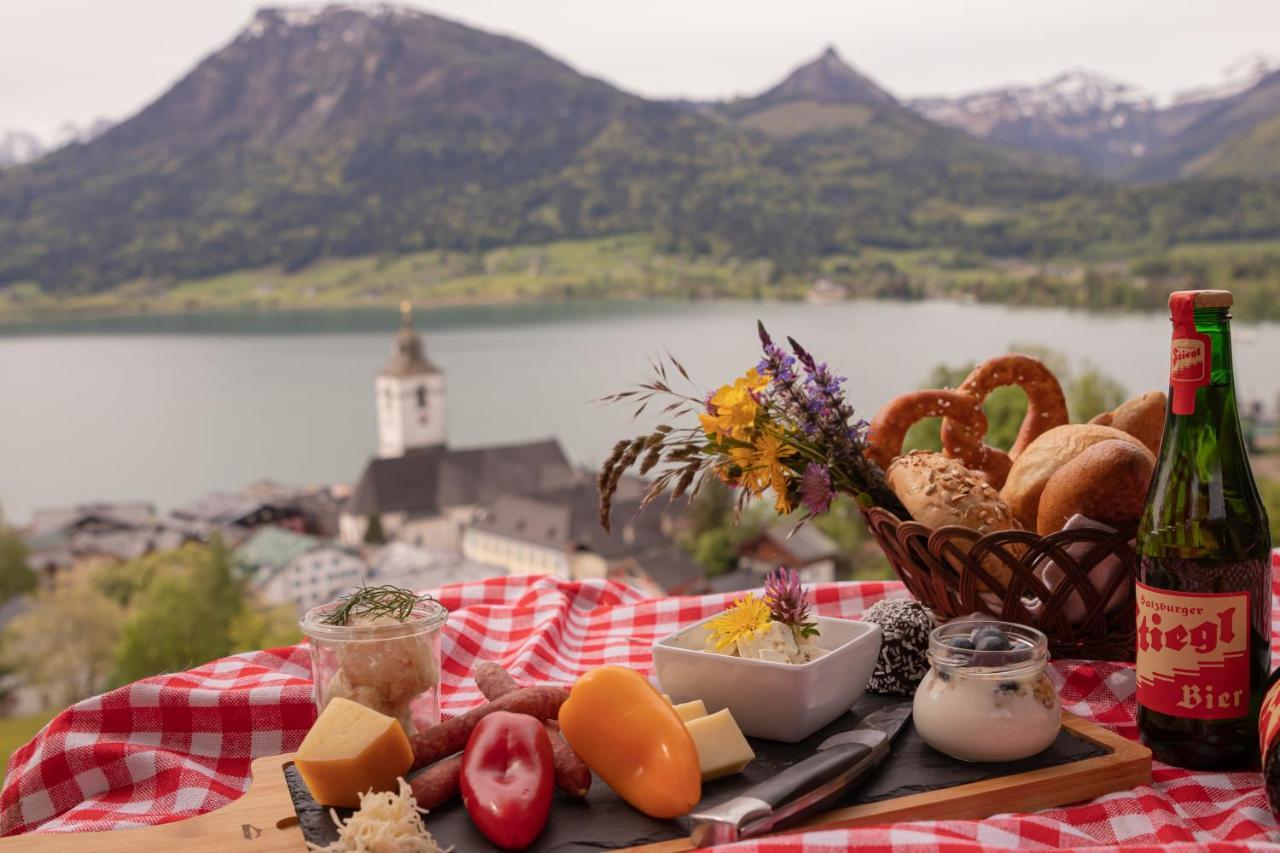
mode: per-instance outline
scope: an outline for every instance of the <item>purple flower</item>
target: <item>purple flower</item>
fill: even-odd
[[[810,620],[810,606],[807,600],[797,572],[781,566],[768,574],[765,582],[764,597],[773,620],[789,626],[802,638],[817,635],[818,631],[816,624]]]
[[[834,497],[829,471],[827,466],[814,463],[809,463],[802,477],[800,486],[801,502],[812,515],[817,515],[827,512]]]

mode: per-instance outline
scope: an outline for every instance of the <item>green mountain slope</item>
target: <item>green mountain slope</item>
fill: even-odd
[[[1191,174],[1214,177],[1225,176],[1242,176],[1260,178],[1280,178],[1280,113],[1272,118],[1229,140],[1189,164],[1186,171]]]
[[[781,273],[807,270],[822,255],[874,246],[893,248],[948,246],[996,255],[1057,254],[1118,240],[1158,246],[1173,240],[1280,236],[1280,193],[1274,185],[1234,181],[1131,189],[1028,167],[1026,159],[922,119],[829,51],[761,96],[707,109],[641,99],[586,76],[529,45],[415,11],[337,6],[317,11],[267,10],[150,106],[87,144],[71,145],[32,164],[0,171],[0,285],[32,281],[49,293],[92,293],[132,281],[148,288],[271,264],[293,271],[323,258],[460,250],[634,233],[650,234],[658,251],[770,259]]]

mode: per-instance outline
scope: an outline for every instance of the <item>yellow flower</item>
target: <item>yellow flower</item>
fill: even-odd
[[[775,511],[780,515],[788,515],[795,509],[789,498],[785,486],[782,489],[774,488],[775,496]]]
[[[710,436],[719,435],[744,440],[749,436],[757,414],[758,404],[754,395],[769,383],[769,375],[763,375],[753,368],[731,385],[724,385],[715,392],[710,401],[710,407],[714,413],[700,414],[699,418],[705,433]]]
[[[781,514],[788,514],[793,508],[787,492],[793,472],[783,464],[781,460],[795,455],[796,449],[788,444],[780,437],[766,432],[758,436],[752,449],[751,469],[762,491],[766,486],[775,493],[775,510]]]
[[[751,640],[767,628],[772,618],[767,602],[748,592],[745,597],[737,600],[724,612],[705,623],[711,632],[710,640],[716,649],[720,650],[736,644],[739,639]]]

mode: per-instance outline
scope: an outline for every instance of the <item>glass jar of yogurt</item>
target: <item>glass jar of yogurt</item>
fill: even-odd
[[[1057,692],[1044,670],[1049,658],[1045,634],[1033,628],[1006,622],[951,622],[935,629],[930,633],[928,656],[930,668],[914,695],[913,717],[916,730],[930,746],[952,757],[971,762],[997,762],[1023,759],[1044,750],[1055,740],[1061,726],[1061,709]]]

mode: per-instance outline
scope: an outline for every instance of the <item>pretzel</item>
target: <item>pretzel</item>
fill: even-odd
[[[1038,359],[1023,354],[1009,354],[991,359],[977,366],[956,391],[974,397],[980,406],[995,388],[1015,384],[1023,389],[1028,399],[1027,411],[1013,445],[1008,452],[981,443],[983,435],[976,434],[972,421],[947,417],[943,421],[941,431],[943,446],[980,442],[981,452],[977,467],[988,473],[988,480],[999,489],[1011,464],[1031,442],[1048,430],[1068,423],[1066,401],[1058,381],[1052,372]]]
[[[963,426],[964,430],[958,430],[949,444],[944,440],[944,450],[948,456],[959,459],[967,467],[977,470],[983,456],[982,438],[987,430],[987,418],[973,396],[949,390],[924,390],[899,395],[883,406],[871,421],[868,432],[866,456],[885,470],[900,453],[906,432],[915,422],[928,417],[942,417],[950,419]]]

